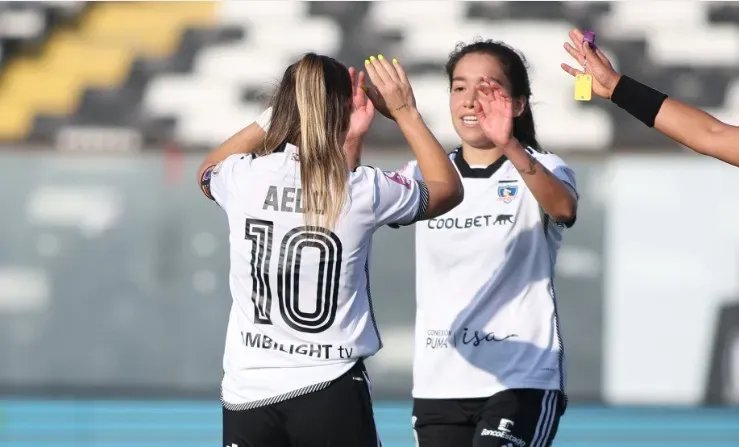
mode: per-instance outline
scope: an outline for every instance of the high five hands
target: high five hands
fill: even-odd
[[[347,140],[355,138],[361,139],[368,132],[377,111],[387,118],[393,120],[402,113],[415,110],[416,106],[415,99],[409,81],[403,68],[396,58],[389,62],[383,55],[369,57],[365,62],[366,72],[356,70],[353,66],[348,69],[352,81],[353,97],[353,108]],[[367,83],[367,76],[371,80],[371,84]]]
[[[358,75],[354,66],[348,69],[352,83],[352,106],[353,108],[350,120],[350,127],[347,135],[347,139],[362,138],[369,130],[375,115],[375,108],[373,102],[368,99],[366,92],[366,74],[361,70]]]
[[[415,98],[410,84],[404,69],[396,58],[389,62],[382,54],[365,60],[365,67],[372,84],[366,87],[366,92],[376,109],[384,116],[395,121],[399,115],[415,110],[416,106]]]
[[[375,109],[388,119],[395,120],[400,114],[416,109],[416,103],[410,83],[402,66],[396,58],[391,61],[381,55],[365,60],[365,67],[372,84],[362,86]],[[478,86],[477,96],[475,102],[475,111],[481,127],[490,140],[498,147],[506,147],[512,138],[514,111],[515,105],[513,100],[500,84],[489,78],[485,78]]]

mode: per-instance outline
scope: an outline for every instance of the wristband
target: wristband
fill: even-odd
[[[641,83],[627,76],[622,75],[611,96],[611,101],[624,110],[645,124],[649,127],[654,127],[656,117],[667,95]]]

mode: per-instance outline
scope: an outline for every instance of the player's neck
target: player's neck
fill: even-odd
[[[494,146],[489,148],[477,148],[463,143],[462,149],[464,160],[471,166],[487,166],[498,160],[503,154],[502,150]]]

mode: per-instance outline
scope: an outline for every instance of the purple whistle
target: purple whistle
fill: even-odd
[[[591,31],[585,31],[583,35],[583,44],[585,41],[589,43],[591,47],[595,47],[595,32]]]

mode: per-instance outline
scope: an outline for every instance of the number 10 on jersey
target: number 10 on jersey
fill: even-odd
[[[277,277],[277,298],[281,317],[289,327],[299,332],[318,333],[325,331],[333,324],[337,311],[342,255],[342,245],[337,235],[325,228],[302,226],[290,230],[283,238],[280,244]],[[273,324],[271,312],[273,293],[270,280],[270,269],[273,247],[274,222],[255,219],[246,219],[245,238],[252,243],[251,256],[252,296],[256,324]],[[300,309],[300,277],[301,257],[305,248],[313,248],[318,250],[318,267],[314,310],[307,312]]]

